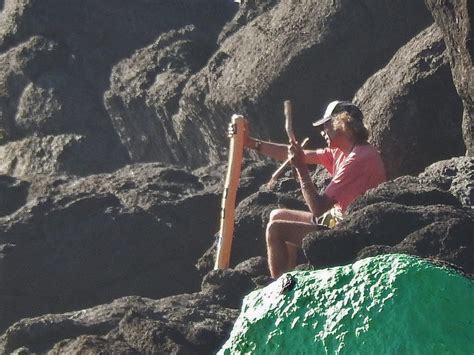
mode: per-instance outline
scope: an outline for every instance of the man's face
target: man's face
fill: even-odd
[[[333,121],[329,120],[323,124],[323,129],[321,132],[321,134],[325,140],[329,148],[336,148],[337,146],[337,139],[339,135],[339,134],[338,130],[335,130],[333,125]]]

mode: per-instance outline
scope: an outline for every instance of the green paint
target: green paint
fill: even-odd
[[[359,261],[350,265],[321,270],[289,273],[296,281],[296,286],[290,291],[282,294],[279,280],[264,288],[253,292],[245,297],[241,312],[228,339],[218,354],[418,354],[474,354],[474,281],[446,268],[435,266],[427,261],[407,255],[384,255]]]

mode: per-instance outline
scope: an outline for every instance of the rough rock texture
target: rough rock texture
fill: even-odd
[[[65,45],[41,36],[34,36],[25,42],[0,55],[1,69],[0,78],[0,127],[6,132],[6,141],[14,142],[7,150],[19,156],[18,160],[11,154],[5,153],[4,165],[12,165],[23,174],[34,175],[36,166],[45,165],[39,172],[45,172],[50,167],[55,166],[49,172],[89,174],[100,171],[110,171],[126,163],[128,159],[116,136],[101,104],[95,99],[95,95],[85,82],[75,74],[67,72],[68,50]],[[60,134],[75,134],[87,136],[69,158],[77,161],[77,166],[72,171],[67,169],[61,170],[63,163],[57,151],[65,150],[57,146],[75,144],[70,142],[79,138],[64,138]],[[36,155],[32,150],[47,150],[45,154]],[[20,175],[10,169],[2,172]],[[49,147],[53,139],[54,147]],[[57,139],[49,135],[58,135]],[[84,166],[84,160],[90,167]]]
[[[84,136],[75,134],[64,134],[60,135],[48,135],[43,137],[39,137],[34,135],[23,139],[10,142],[0,146],[0,154],[2,158],[0,162],[0,171],[5,174],[26,179],[34,179],[36,175],[45,175],[64,174],[82,176],[106,171],[117,167],[118,162],[125,163],[127,159],[115,158],[109,165],[107,162],[110,157],[110,146],[105,142]]]
[[[41,36],[35,36],[0,55],[0,114],[0,123],[2,127],[12,139],[20,135],[16,128],[15,121],[15,116],[20,98],[27,85],[38,78],[42,73],[50,71],[54,66],[61,67],[67,60],[67,56],[66,49],[55,41],[49,40]]]
[[[0,51],[13,47],[33,36],[41,34],[47,38],[55,39],[65,44],[69,51],[70,69],[83,75],[86,81],[103,90],[107,87],[111,66],[121,59],[155,40],[159,34],[193,23],[202,29],[217,35],[223,24],[235,12],[235,6],[219,0],[196,0],[158,1],[140,0],[132,2],[124,0],[107,0],[99,2],[91,0],[72,0],[66,4],[60,0],[6,0],[0,19],[3,25],[0,30]]]
[[[462,206],[469,207],[474,206],[474,159],[470,158],[465,158],[461,159],[457,158],[453,158],[453,159],[437,162],[426,168],[424,172],[419,175],[422,183],[426,182],[435,186],[442,190],[447,191],[458,199]]]
[[[18,205],[9,207],[11,213],[15,207],[17,211],[0,219],[0,242],[1,246],[0,263],[0,327],[3,328],[21,317],[80,308],[112,300],[120,296],[136,294],[156,298],[198,289],[200,281],[193,264],[206,248],[215,229],[215,223],[209,220],[212,215],[218,216],[218,196],[214,193],[205,193],[198,177],[183,171],[151,164],[144,166],[127,167],[111,175],[98,175],[78,180],[66,177],[47,178],[38,176],[38,180],[21,192],[13,184],[8,190],[12,199],[28,194],[27,203],[18,210]]]
[[[96,169],[84,171],[81,175],[97,172],[108,172],[129,163],[129,157],[118,136],[104,107],[103,94],[108,86],[112,66],[135,50],[149,44],[162,33],[193,24],[206,35],[210,42],[216,43],[218,34],[224,23],[235,11],[235,6],[222,1],[192,1],[186,0],[157,2],[145,0],[130,2],[121,0],[93,1],[70,1],[66,4],[57,0],[9,0],[0,14],[0,63],[3,63],[0,70],[0,127],[6,130],[9,141],[34,135],[79,134],[87,137],[85,144],[89,146],[76,159],[88,160],[86,151],[98,150]],[[206,43],[204,54],[208,58],[210,44]]]
[[[130,59],[126,59],[113,68],[110,90],[105,94],[105,103],[115,128],[132,161],[147,161],[156,160],[167,163],[180,164],[185,161],[183,149],[200,149],[188,140],[178,141],[171,117],[178,108],[178,102],[183,88],[190,76],[202,67],[206,62],[215,48],[215,39],[194,27],[190,26],[178,31],[172,31],[162,35],[150,46],[136,52]]]
[[[245,298],[241,313],[235,324],[230,337],[218,354],[229,354],[244,353],[261,354],[286,352],[327,354],[348,353],[373,354],[407,353],[431,354],[448,352],[457,353],[471,353],[474,349],[474,330],[471,325],[474,320],[474,313],[467,311],[474,307],[474,281],[449,269],[436,266],[429,262],[412,257],[399,255],[388,255],[364,260],[352,265],[310,272],[291,273],[285,275],[264,289],[253,292]]]
[[[209,354],[215,352],[221,345],[238,314],[237,310],[221,306],[218,298],[209,293],[197,293],[195,294],[175,296],[158,300],[136,297],[129,297],[118,299],[111,303],[84,310],[59,315],[47,315],[37,318],[23,320],[11,326],[0,339],[0,353],[11,353],[15,351],[26,355],[47,352],[51,354],[79,353],[146,354]]]
[[[430,0],[424,0],[430,10],[436,22],[443,32],[448,54],[450,59],[453,78],[458,92],[462,100],[464,107],[462,128],[467,154],[471,156],[474,154],[474,64],[474,44],[473,37],[474,5],[472,1],[468,0],[448,0],[444,1]]]
[[[0,175],[0,216],[8,215],[12,213],[21,207],[26,203],[29,188],[30,184],[28,182],[17,179],[7,175]]]
[[[311,234],[303,240],[303,249],[310,263],[316,267],[332,266],[351,262],[356,259],[388,252],[401,252],[428,257],[434,257],[457,265],[469,273],[474,273],[474,261],[472,257],[474,250],[474,212],[471,205],[462,205],[460,200],[467,202],[464,194],[458,197],[450,193],[450,184],[440,185],[440,181],[452,181],[461,180],[469,185],[468,195],[472,195],[472,168],[474,164],[472,158],[457,158],[444,163],[445,166],[458,167],[458,169],[439,169],[441,163],[429,168],[419,178],[406,176],[383,184],[367,193],[353,203],[349,208],[347,218],[334,229]],[[455,187],[452,191],[457,191]]]
[[[0,223],[0,328],[4,328],[19,318],[53,312],[61,312],[110,301],[117,297],[129,295],[138,295],[157,298],[184,292],[196,291],[202,280],[194,264],[212,242],[212,237],[218,229],[222,181],[212,179],[204,168],[194,173],[157,163],[129,165],[111,174],[93,175],[81,178],[39,175],[27,182],[7,177],[0,178],[3,208]],[[254,192],[266,180],[272,165],[246,162],[243,169],[241,199]]]
[[[336,97],[350,98],[367,77],[386,63],[394,52],[413,35],[431,23],[430,15],[422,2],[365,1],[361,3],[340,0],[336,1],[277,2],[254,2],[258,10],[240,13],[244,17],[248,14],[253,20],[223,40],[218,50],[207,62],[205,67],[187,80],[180,96],[179,105],[172,112],[160,105],[159,109],[146,102],[161,102],[161,97],[148,91],[156,75],[146,80],[138,78],[133,83],[147,83],[141,90],[139,110],[147,115],[155,111],[153,125],[147,132],[139,119],[133,117],[134,110],[109,101],[109,112],[128,124],[123,123],[133,140],[128,148],[130,156],[140,159],[150,159],[149,151],[155,159],[162,159],[168,149],[174,150],[173,134],[165,134],[170,131],[162,128],[171,125],[182,150],[175,152],[173,159],[181,158],[180,163],[195,167],[218,161],[224,157],[226,152],[222,147],[227,145],[225,130],[229,119],[233,113],[238,112],[247,115],[252,121],[252,131],[260,135],[281,138],[284,132],[283,127],[282,107],[283,99],[290,97],[294,100],[297,118],[295,122],[296,130],[307,129],[308,124],[327,102]],[[128,70],[140,73],[162,71],[164,66],[152,61],[139,61]],[[115,84],[106,96],[111,97],[121,96]],[[156,142],[170,143],[171,147],[158,147]],[[143,131],[143,143],[136,142]],[[173,71],[168,69],[160,80]],[[127,92],[120,101],[127,101]],[[178,69],[174,71],[180,73],[185,69]],[[145,63],[152,66],[144,69]],[[126,64],[132,65],[133,59]]]
[[[365,121],[371,132],[371,142],[380,150],[389,177],[394,178],[402,175],[418,173],[433,162],[465,154],[465,148],[463,143],[461,126],[462,104],[454,87],[441,31],[436,25],[432,25],[415,37],[398,51],[387,65],[366,81],[353,98],[361,107],[365,115]]]

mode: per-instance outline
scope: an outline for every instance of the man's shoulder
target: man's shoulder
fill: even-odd
[[[357,157],[365,159],[371,159],[375,158],[379,159],[380,158],[380,154],[377,149],[373,146],[371,144],[367,143],[368,144],[363,144],[355,146],[353,150],[355,157]]]

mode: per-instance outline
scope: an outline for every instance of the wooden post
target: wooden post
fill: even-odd
[[[218,241],[215,265],[214,269],[225,269],[229,267],[230,256],[234,229],[234,223],[236,196],[239,183],[244,146],[245,130],[248,130],[248,121],[243,116],[237,115],[232,115],[232,123],[234,127],[234,132],[230,142],[230,147],[228,161],[228,166],[224,189],[221,204],[221,215],[219,237]]]

